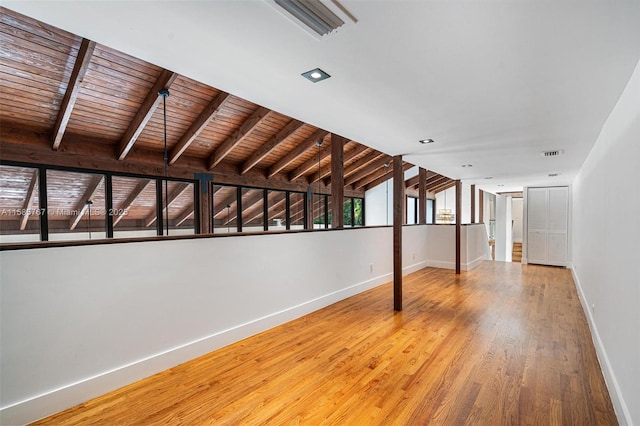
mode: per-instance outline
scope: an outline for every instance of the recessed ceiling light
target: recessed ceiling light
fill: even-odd
[[[493,179],[493,177],[490,176],[488,177],[483,178],[488,180],[489,179]]]
[[[504,187],[506,185],[502,184],[499,184],[496,186],[500,187]]]
[[[472,165],[470,164],[466,164],[462,165],[463,168],[472,167]]]
[[[547,175],[550,177],[555,177],[559,175],[559,173],[551,173]]]
[[[330,75],[325,72],[319,68],[314,69],[301,74],[303,76],[314,83],[317,82],[330,78]]]
[[[436,142],[434,140],[429,138],[430,139],[425,139],[419,140],[419,143],[424,144],[428,144]]]

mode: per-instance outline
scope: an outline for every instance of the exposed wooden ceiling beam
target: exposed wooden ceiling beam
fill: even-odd
[[[38,181],[38,171],[37,169],[33,171],[32,176],[23,205],[22,213],[23,213],[20,225],[20,230],[24,231],[28,222],[31,211],[31,206],[35,197],[35,191],[36,185]]]
[[[369,175],[376,170],[382,168],[391,161],[391,157],[387,155],[378,156],[375,160],[371,162],[366,166],[362,168],[345,179],[345,186],[351,185],[359,181]]]
[[[69,226],[70,230],[74,230],[87,210],[90,206],[88,203],[96,194],[99,187],[104,179],[104,175],[93,175],[91,179],[84,194],[80,199],[75,208],[75,210],[77,213],[75,217],[71,218],[69,222]]]
[[[365,156],[354,162],[345,167],[345,178],[352,175],[362,168],[374,161],[382,155],[385,155],[380,152],[370,149],[366,149],[360,152],[361,153],[369,150],[372,151]]]
[[[354,148],[344,153],[344,165],[350,161],[357,156],[371,149],[363,145],[359,144]],[[321,179],[331,174],[331,163],[321,168]],[[317,173],[309,179],[309,183],[313,183],[317,182]],[[330,177],[324,182],[325,186],[330,186]],[[349,171],[353,170],[355,162],[348,166],[349,167]],[[345,170],[345,178],[349,174],[347,170]]]
[[[315,132],[282,158],[270,168],[267,174],[268,179],[278,173],[293,161],[309,149],[315,146],[318,141],[323,139],[329,133],[322,129],[317,129]]]
[[[427,180],[427,189],[432,192],[432,188],[436,187],[440,185],[449,181],[450,180],[447,176],[437,175]]]
[[[58,150],[61,143],[73,109],[79,93],[80,87],[90,63],[96,43],[92,41],[83,38],[81,43],[75,63],[58,113],[51,140],[53,150]]]
[[[405,180],[405,188],[408,188],[413,187],[418,185],[419,183],[420,176],[418,175],[417,175]]]
[[[141,192],[145,190],[152,181],[148,179],[139,182],[136,186],[119,207],[118,205],[118,211],[124,211],[129,209],[136,199]],[[113,226],[115,227],[125,216],[124,214],[120,214],[113,218]]]
[[[189,183],[179,182],[169,195],[168,199],[163,208],[163,215],[168,214],[167,210],[170,205],[188,189],[192,186]],[[157,219],[157,215],[155,209],[154,212],[145,219],[145,226],[148,227],[155,223]]]
[[[122,138],[119,145],[118,159],[123,161],[133,147],[137,139],[152,116],[160,102],[159,91],[164,88],[168,89],[178,76],[178,74],[167,70],[162,70],[158,78],[148,93],[140,108],[129,125]]]
[[[162,154],[156,151],[135,150],[129,154],[125,160],[119,161],[114,155],[112,146],[80,138],[72,138],[70,134],[64,138],[74,141],[66,146],[64,153],[52,151],[48,136],[29,130],[12,128],[0,125],[1,155],[3,160],[24,163],[90,169],[119,173],[158,176],[164,176]],[[236,166],[223,163],[216,168],[216,182],[221,185],[236,185],[302,192],[307,192],[308,182],[290,181],[279,175],[271,179],[266,179],[263,171],[256,169],[245,175],[238,175]],[[207,173],[205,158],[190,157],[183,154],[181,158],[188,161],[180,161],[168,170],[170,178],[193,179],[195,173]],[[345,195],[362,197],[362,191],[355,191],[345,187]]]
[[[221,90],[212,100],[181,137],[177,144],[173,148],[169,157],[169,164],[173,165],[177,160],[188,148],[197,137],[206,127],[209,123],[220,111],[231,97],[231,95]]]
[[[443,183],[432,189],[431,189],[434,193],[438,193],[448,189],[454,186],[455,186],[455,180],[449,179],[449,180]]]
[[[317,171],[313,172],[308,179],[308,183],[311,184],[316,183],[319,179],[323,179],[328,176],[330,177],[331,173],[331,163],[330,163],[326,165],[322,167],[321,166],[319,177]],[[324,186],[328,186],[328,182],[330,182],[330,179],[326,182],[323,181]]]
[[[255,166],[280,144],[297,130],[305,124],[295,119],[291,121],[260,147],[245,161],[240,170],[240,174],[245,174]]]
[[[289,180],[292,181],[304,175],[315,166],[316,168],[318,164],[318,156],[316,155],[308,160],[289,174]],[[330,143],[325,143],[320,150],[320,162],[329,156],[331,152]]]
[[[379,175],[383,172],[377,172],[375,173],[378,177],[373,176],[373,174],[365,178],[360,182],[356,182],[354,185],[354,189],[357,185],[358,188],[364,187],[365,191],[375,187],[385,182],[393,177],[392,164],[388,171],[381,175]],[[403,165],[403,172],[404,172],[415,166],[412,165],[412,164],[404,162]]]
[[[241,124],[239,128],[234,131],[210,156],[207,162],[207,167],[210,171],[225,158],[235,147],[239,145],[246,136],[267,117],[271,110],[263,107],[260,107],[255,111]]]

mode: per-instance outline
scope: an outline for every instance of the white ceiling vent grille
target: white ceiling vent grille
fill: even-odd
[[[555,157],[560,156],[564,154],[564,150],[553,150],[549,151],[543,151],[541,152],[541,156],[546,158],[547,157]]]
[[[346,24],[356,22],[355,17],[342,5],[336,0],[266,0],[284,15],[314,37],[318,38],[331,33]]]

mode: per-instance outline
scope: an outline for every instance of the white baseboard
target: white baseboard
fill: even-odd
[[[583,290],[577,273],[573,265],[569,263],[566,266],[571,269],[574,281],[575,282],[581,304],[587,318],[593,341],[607,387],[620,425],[623,426],[633,426],[632,418],[619,386],[605,348],[599,334],[592,311]]]
[[[202,338],[132,362],[30,398],[7,406],[0,409],[0,425],[20,425],[32,422],[76,405],[208,353],[235,342],[305,315],[342,300],[385,283],[392,279],[392,273],[387,273],[316,298],[228,329],[218,331]],[[426,260],[407,267],[402,270],[412,272],[426,266]]]
[[[455,262],[434,260],[427,260],[422,267],[427,266],[436,268],[447,269],[451,269],[451,270],[455,269]],[[480,265],[485,259],[484,257],[480,257],[468,263],[461,263],[461,270],[470,271]]]
[[[455,269],[455,262],[445,261],[431,260],[427,260],[427,266],[432,267],[446,269]]]
[[[403,267],[403,274],[409,274],[415,272],[428,266],[427,262],[428,261],[424,260],[408,266]],[[392,275],[390,275],[390,279],[392,279]]]
[[[485,260],[484,256],[480,256],[474,260],[461,265],[461,269],[466,271],[470,271],[477,267],[478,266]]]

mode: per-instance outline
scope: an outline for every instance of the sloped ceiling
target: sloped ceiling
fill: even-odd
[[[451,2],[437,1],[346,1],[342,2],[359,21],[319,40],[310,36],[275,10],[271,3],[256,1],[113,2],[109,1],[3,1],[4,6],[218,88],[390,154],[407,154],[406,160],[439,173],[493,190],[508,190],[523,185],[570,183],[582,164],[640,57],[640,1],[550,2],[528,1]],[[299,74],[319,66],[333,76],[328,80],[313,85]],[[564,149],[564,156],[544,160],[541,150]],[[435,144],[419,145],[418,139],[434,138]]]

